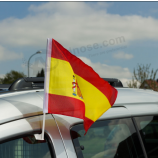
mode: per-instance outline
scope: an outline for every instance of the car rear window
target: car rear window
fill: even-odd
[[[83,124],[76,125],[71,128],[71,135],[74,146],[78,157],[81,158],[135,158],[139,157],[143,158],[144,157],[139,141],[138,137],[131,119],[129,118],[125,119],[109,120],[95,122],[88,131],[86,135],[84,136],[85,130],[84,132]]]

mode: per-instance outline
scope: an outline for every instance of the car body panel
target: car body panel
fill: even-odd
[[[75,150],[73,146],[72,139],[71,141],[70,129],[73,125],[81,123],[83,123],[83,120],[81,119],[65,116],[59,115],[53,115],[57,123],[63,139],[67,152],[68,156],[71,158],[75,158],[76,156]],[[105,119],[103,120],[108,119],[112,119],[116,118],[129,117],[130,115],[130,114],[126,108],[122,107],[118,107],[116,108],[112,108],[107,111],[105,115],[104,113],[98,120],[99,121]]]
[[[5,97],[0,97],[0,124],[4,123],[9,121],[18,119],[31,116],[39,115],[43,114],[42,110],[43,104],[43,100],[37,94],[37,92],[32,92],[28,93],[20,93],[7,96],[9,94],[3,95]]]
[[[0,125],[0,129],[1,133],[0,138],[0,142],[2,142],[11,138],[18,137],[16,136],[21,136],[26,134],[35,133],[40,133],[42,128],[43,116],[34,116],[36,117],[31,117],[14,121],[6,123],[7,124]],[[46,117],[45,127],[45,131],[49,136],[53,144],[56,156],[60,158],[67,158],[67,156],[64,145],[57,126],[55,121],[51,114],[47,114]]]
[[[144,104],[145,103],[141,104],[136,104],[124,105],[124,107],[126,107],[130,113],[132,117],[133,116],[134,118],[134,116],[138,116],[151,115],[157,115],[158,113],[158,104],[154,103],[150,103]]]
[[[158,103],[158,92],[153,91],[151,90],[140,89],[128,88],[117,88],[118,92],[118,95],[114,106],[117,106],[121,104],[140,103]]]
[[[31,90],[33,91],[18,92],[5,94],[1,94],[0,97],[0,109],[1,107],[0,116],[0,124],[13,120],[21,118],[43,114],[42,110],[43,108],[43,100],[44,90]],[[156,107],[158,104],[158,93],[150,90],[128,89],[130,88],[118,88],[118,96],[114,105],[112,106],[116,108],[117,106],[127,108],[130,114],[138,113],[136,114],[146,114],[146,112],[151,112],[151,115],[152,114],[158,111],[156,110],[156,111],[149,107],[151,107],[151,106],[156,108],[157,109]],[[108,111],[101,116],[101,118],[105,118],[110,116],[111,114],[110,113],[111,109],[108,110]],[[116,109],[116,115],[115,113],[116,117],[118,113],[120,115],[124,115],[122,112],[120,114]],[[125,115],[129,115],[126,111],[125,114]],[[145,108],[141,107],[145,105]],[[115,111],[114,109],[113,112]]]
[[[7,139],[26,132],[33,132],[38,130],[41,131],[42,127],[43,113],[42,108],[43,110],[43,102],[44,90],[34,90],[26,91],[11,93],[1,94],[0,97],[0,130],[1,132],[0,141]],[[112,108],[111,108],[100,117],[97,121],[104,120],[122,118],[126,118],[134,116],[152,115],[156,115],[158,112],[158,93],[150,90],[144,90],[125,88],[117,88],[118,92],[118,96],[115,103]],[[52,114],[46,114],[46,126],[45,130],[50,136],[54,146],[57,157],[68,157],[73,158],[77,157],[71,138],[70,131],[71,127],[76,124],[83,123],[82,119],[75,118],[67,116]]]

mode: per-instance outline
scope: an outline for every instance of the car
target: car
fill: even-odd
[[[7,91],[0,92],[0,158],[154,158],[158,157],[158,93],[150,90],[127,88],[121,87],[120,84],[114,84],[114,82],[120,83],[120,81],[116,79],[104,79],[108,80],[109,84],[114,85],[118,91],[118,96],[114,105],[106,112],[91,126],[86,135],[83,126],[83,120],[67,116],[54,114],[46,114],[45,131],[44,140],[37,140],[37,136],[42,132],[43,114],[43,102],[44,90],[42,86],[41,86],[45,79],[30,78],[16,80]],[[19,80],[22,82],[31,82],[31,84],[23,84],[23,89],[21,83],[18,89]],[[36,83],[36,86],[31,86]]]
[[[0,84],[0,92],[3,91],[9,90],[8,89],[10,86],[10,84]]]

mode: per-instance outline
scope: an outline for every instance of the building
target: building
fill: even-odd
[[[153,80],[149,79],[151,80],[143,80],[145,81],[141,84],[140,89],[150,89],[156,91],[158,91],[158,79],[157,81]]]

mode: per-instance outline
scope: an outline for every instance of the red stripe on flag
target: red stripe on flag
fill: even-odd
[[[112,88],[112,94],[113,94],[110,99],[109,101],[111,105],[112,106],[115,102],[117,97],[118,91],[114,88],[111,86]]]
[[[60,44],[58,42],[53,39],[52,40],[52,44],[51,57],[63,60],[67,61],[67,59],[60,48],[58,44]]]
[[[48,113],[57,114],[65,115],[79,118],[84,119],[85,115],[85,107],[84,102],[81,101],[77,99],[65,96],[62,96],[53,94],[49,94],[48,107]]]
[[[72,54],[67,50],[60,44],[56,41],[53,38],[52,40],[52,46],[53,48],[51,57],[56,58],[63,60],[64,60],[68,61],[73,69],[74,73],[78,75],[90,83],[103,93],[107,98],[109,101],[111,106],[113,105],[116,99],[117,95],[117,90],[114,88],[106,81],[101,78],[100,77],[91,67],[86,64],[81,60]]]
[[[86,134],[91,125],[95,122],[89,119],[90,118],[85,117],[84,120],[84,128],[86,132],[85,134]]]

